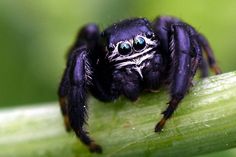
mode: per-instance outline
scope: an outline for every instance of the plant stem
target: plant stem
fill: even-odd
[[[0,157],[37,157],[41,156],[54,157],[58,156],[73,157],[90,157],[94,156],[119,157],[134,157],[141,156],[145,157],[168,156],[187,156],[196,155],[228,149],[236,146],[236,71],[224,74],[210,77],[199,82],[190,90],[173,116],[167,123],[162,133],[154,133],[154,126],[161,117],[161,113],[166,107],[169,98],[167,89],[164,89],[159,93],[149,93],[143,94],[138,101],[134,103],[122,98],[112,103],[103,103],[91,98],[89,101],[89,128],[90,134],[97,142],[103,146],[104,151],[102,155],[92,154],[78,141],[73,133],[67,134],[64,129],[58,103],[52,103],[41,105],[37,107],[23,107],[0,110]]]

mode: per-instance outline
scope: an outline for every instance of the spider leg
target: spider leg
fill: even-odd
[[[205,37],[201,34],[199,34],[198,37],[198,41],[203,48],[207,58],[208,63],[210,67],[215,74],[220,74],[222,73],[220,68],[219,67],[216,63],[216,61],[214,56],[213,51],[209,43]]]
[[[64,123],[67,132],[71,131],[71,128],[68,115],[68,93],[70,86],[70,80],[69,75],[70,77],[69,70],[70,72],[72,62],[73,54],[69,57],[67,64],[67,65],[62,78],[60,83],[58,92],[59,100],[60,107],[62,115],[63,115]]]
[[[59,101],[60,106],[62,115],[63,115],[64,120],[64,124],[67,131],[71,131],[70,120],[69,122],[68,111],[68,93],[70,86],[70,72],[72,64],[72,61],[75,56],[74,50],[78,48],[78,47],[82,47],[86,45],[88,47],[92,49],[96,46],[97,41],[100,34],[99,35],[99,30],[97,26],[93,24],[89,24],[89,25],[84,26],[79,32],[77,36],[76,40],[72,47],[70,49],[67,58],[67,63],[66,68],[64,71],[63,76],[60,83],[58,91]],[[96,58],[96,57],[97,56],[93,57]]]
[[[82,28],[78,35],[77,40],[71,48],[69,52],[67,61],[67,65],[62,78],[58,92],[60,105],[65,124],[67,130],[73,129],[76,135],[84,144],[88,146],[91,152],[95,152],[100,153],[102,152],[102,148],[94,142],[85,129],[84,125],[86,124],[87,112],[87,102],[86,104],[87,97],[87,93],[89,86],[92,81],[92,72],[91,68],[92,64],[92,61],[96,60],[97,56],[89,52],[93,52],[95,48],[100,34],[97,25],[90,24]]]
[[[93,69],[93,81],[89,89],[92,95],[99,100],[105,102],[109,102],[114,100],[119,97],[119,93],[117,90],[117,86],[119,86],[116,81],[113,81],[114,77],[111,71],[110,71],[103,67],[108,65],[99,64],[99,65],[97,64],[95,69]]]
[[[221,72],[215,61],[214,55],[212,50],[208,42],[203,35],[196,32],[194,28],[177,18],[168,16],[161,16],[156,18],[152,24],[153,28],[155,32],[160,41],[161,45],[160,49],[163,55],[166,66],[166,72],[163,73],[166,78],[167,83],[171,82],[171,98],[168,104],[167,108],[163,113],[163,117],[160,122],[156,125],[155,129],[156,133],[161,131],[167,119],[169,119],[188,90],[191,84],[191,82],[196,72],[197,68],[200,68],[202,77],[206,77],[208,74],[208,67],[206,61],[207,60],[209,65],[217,75]],[[206,55],[206,59],[202,55],[202,47]]]
[[[91,76],[87,76],[90,74],[90,69],[87,51],[87,49],[83,48],[76,50],[76,54],[73,59],[72,63],[72,67],[70,71],[70,88],[68,94],[68,114],[71,126],[74,131],[79,139],[86,145],[88,146],[91,152],[94,152],[101,153],[102,151],[101,147],[94,142],[89,136],[87,131],[85,130],[84,125],[86,123],[87,111],[87,107],[86,103],[87,97],[87,90],[88,82],[90,82],[90,80]]]
[[[166,122],[166,120],[170,118],[178,106],[178,105],[183,98],[190,86],[191,82],[201,60],[201,50],[199,45],[196,40],[193,39],[190,35],[188,26],[184,24],[174,24],[173,26],[172,24],[171,35],[171,42],[172,44],[170,48],[173,62],[171,69],[172,69],[171,80],[171,98],[168,104],[168,105],[167,109],[163,112],[163,117],[160,121],[156,126],[155,128],[155,132],[160,132],[164,126]]]
[[[200,64],[199,63],[200,74],[200,78],[205,78],[209,76],[209,72],[208,65],[206,58],[203,56],[202,55],[202,60]]]
[[[162,55],[158,53],[159,54],[156,54],[150,62],[149,65],[151,66],[146,65],[146,66],[143,71],[143,77],[145,88],[146,89],[148,89],[150,91],[157,91],[160,86],[161,78],[161,74],[163,71],[163,60]]]

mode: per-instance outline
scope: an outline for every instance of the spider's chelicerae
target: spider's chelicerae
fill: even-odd
[[[86,101],[88,92],[99,100],[106,102],[116,100],[121,94],[135,102],[142,90],[149,91],[155,91],[162,85],[169,85],[170,89],[170,100],[166,109],[163,113],[163,118],[159,121],[155,127],[155,132],[160,132],[165,124],[166,120],[170,118],[180,102],[184,97],[190,86],[197,69],[200,69],[202,78],[208,76],[208,64],[215,74],[221,73],[220,69],[217,65],[211,48],[208,42],[204,36],[196,31],[193,27],[176,18],[167,16],[162,16],[157,18],[151,24],[146,18],[139,18],[127,19],[114,24],[109,27],[100,33],[98,26],[94,24],[90,24],[83,27],[79,33],[76,41],[70,50],[67,60],[67,65],[60,85],[59,92],[60,104],[66,127],[68,131],[72,128],[77,136],[84,144],[88,146],[91,152],[102,153],[102,148],[92,140],[84,127],[86,123],[87,109]]]

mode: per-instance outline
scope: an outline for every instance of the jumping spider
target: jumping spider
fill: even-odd
[[[123,20],[110,26],[101,33],[97,25],[91,24],[84,26],[79,33],[76,41],[70,50],[68,56],[67,64],[58,92],[61,110],[64,117],[65,126],[68,131],[72,129],[80,140],[93,152],[102,153],[102,148],[92,140],[84,127],[86,123],[87,109],[86,101],[88,92],[99,100],[105,102],[112,101],[123,95],[132,101],[136,101],[142,90],[155,91],[162,85],[170,85],[170,100],[166,109],[163,113],[163,117],[155,127],[155,132],[160,132],[165,124],[166,120],[170,118],[180,102],[184,97],[190,86],[197,69],[200,69],[202,78],[208,76],[208,64],[215,74],[221,74],[220,68],[217,65],[211,48],[208,42],[204,36],[196,31],[193,27],[176,18],[167,16],[162,16],[157,18],[151,24],[146,18],[136,18]],[[201,55],[205,51],[205,56]]]

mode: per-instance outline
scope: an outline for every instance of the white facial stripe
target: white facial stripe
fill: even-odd
[[[141,78],[143,78],[142,71],[141,71],[143,67],[135,67],[133,68],[137,73],[138,71],[138,75],[139,74]]]
[[[116,68],[119,69],[126,67],[128,70],[132,70],[132,69],[136,71],[140,76],[142,78],[143,78],[142,71],[142,70],[145,66],[145,64],[143,64],[143,62],[149,59],[153,58],[153,57],[155,53],[155,51],[152,51],[152,53],[148,54],[137,59],[132,59],[134,60],[122,62],[115,65]]]
[[[142,74],[141,71],[145,65],[144,63],[143,65],[143,62],[152,58],[154,57],[152,56],[154,56],[156,52],[154,51],[151,52],[151,53],[136,59],[131,59],[133,60],[123,62],[116,64],[115,65],[116,68],[119,69],[124,68],[124,67],[136,70],[140,75],[142,78]]]
[[[127,66],[134,65],[135,67],[136,63],[133,61],[125,61],[127,62],[123,62],[116,64],[115,63],[115,67],[118,69],[120,69]]]
[[[151,48],[153,47],[150,47],[144,50],[145,51],[138,52],[128,56],[123,56],[121,55],[115,58],[115,57],[111,59],[113,62],[125,60],[130,59],[134,59],[135,58],[143,55],[153,49]]]
[[[140,57],[141,58],[133,59],[136,61],[136,65],[139,65],[143,63],[141,62],[144,62],[146,60],[153,58],[153,57],[155,53],[155,51],[151,51],[151,52],[145,55]]]
[[[154,55],[156,52],[157,51],[152,51],[148,53],[147,54],[137,58],[122,62],[115,64],[115,66],[119,66],[119,68],[122,64],[124,66],[131,65],[135,65],[140,66],[138,65],[142,64],[142,62],[148,59],[151,59]]]
[[[118,63],[114,65],[117,69],[120,69],[125,68],[130,71],[130,70],[134,70],[139,74],[141,78],[143,78],[142,71],[142,70],[145,66],[145,62],[144,64],[143,62],[152,58],[153,58],[154,54],[155,56],[156,51],[151,51],[150,53],[145,55],[141,57],[136,59],[132,59],[128,61],[123,61],[125,62]]]

